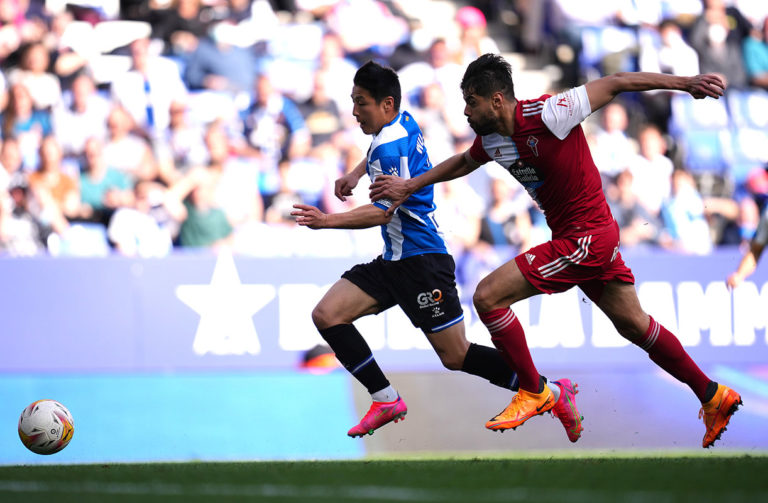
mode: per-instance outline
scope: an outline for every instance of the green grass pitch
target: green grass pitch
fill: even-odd
[[[290,503],[297,502],[537,502],[593,503],[638,502],[668,503],[677,502],[768,502],[768,455],[726,454],[707,452],[699,455],[537,455],[521,457],[404,458],[351,461],[321,461],[210,463],[205,462],[126,464],[0,466],[0,502],[108,502],[212,502],[249,501]]]

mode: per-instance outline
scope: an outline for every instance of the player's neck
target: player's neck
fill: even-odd
[[[518,101],[516,99],[504,103],[499,119],[499,126],[498,133],[503,136],[511,136],[514,134],[515,116]]]

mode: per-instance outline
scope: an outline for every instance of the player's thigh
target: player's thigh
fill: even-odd
[[[465,357],[470,344],[466,338],[465,331],[465,325],[463,321],[438,332],[424,333],[445,367],[454,370],[458,370],[462,368]]]
[[[612,322],[620,334],[631,341],[636,341],[643,336],[650,322],[648,316],[641,307],[634,284],[616,280],[607,282],[600,298],[598,306]]]
[[[380,309],[378,301],[349,280],[342,278],[332,285],[312,312],[313,323],[320,329],[328,328],[335,325],[351,323],[365,315],[378,313]]]
[[[486,312],[494,309],[507,307],[516,302],[541,293],[523,275],[514,259],[507,262],[492,272],[480,281],[473,296],[473,302],[478,312]]]

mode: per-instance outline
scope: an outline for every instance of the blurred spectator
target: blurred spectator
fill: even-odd
[[[107,125],[108,135],[104,144],[103,153],[106,164],[112,168],[120,171],[129,177],[133,183],[139,180],[151,180],[155,178],[157,173],[154,155],[146,139],[133,133],[135,123],[128,111],[121,106],[117,105],[112,108],[107,119]]]
[[[0,0],[0,61],[5,62],[9,56],[15,52],[20,46],[23,40],[22,35],[23,30],[26,23],[22,3],[16,0]]]
[[[4,138],[0,147],[0,165],[2,165],[2,169],[0,169],[0,194],[6,188],[16,173],[21,173],[23,166],[19,143],[14,136]]]
[[[92,26],[84,23],[74,23],[74,15],[69,11],[65,10],[54,15],[51,21],[51,30],[44,40],[45,45],[49,51],[53,64],[52,71],[59,79],[62,89],[69,89],[74,78],[81,73],[89,70],[89,63],[100,54],[99,42]]]
[[[55,108],[53,112],[53,127],[60,141],[65,157],[76,158],[82,155],[86,140],[91,137],[105,138],[107,134],[106,126],[111,104],[108,99],[98,93],[94,80],[89,74],[84,72],[78,75],[72,82],[71,91],[65,93],[61,106]]]
[[[345,52],[360,63],[376,57],[382,57],[386,59],[400,43],[407,41],[409,34],[409,28],[405,19],[396,16],[385,2],[376,0],[342,0],[335,3],[324,18],[330,30],[338,34]]]
[[[710,236],[710,230],[705,215],[705,210],[702,198],[696,188],[694,180],[691,174],[684,170],[678,169],[673,172],[671,185],[672,189],[670,198],[662,205],[662,212],[664,224],[664,235],[660,240],[665,247],[681,252],[702,255],[709,253],[712,248],[712,240]]]
[[[288,181],[288,171],[290,167],[289,163],[282,163],[280,167],[280,186],[279,190],[270,200],[269,205],[265,208],[264,217],[265,222],[269,224],[295,226],[295,218],[290,215],[294,204],[301,204],[305,202],[299,193],[293,189]]]
[[[216,248],[230,244],[233,237],[233,228],[224,210],[215,202],[215,179],[203,169],[195,169],[170,188],[169,197],[175,197],[177,201],[183,202],[184,211],[181,215],[183,219],[179,234],[179,244],[183,247],[195,248],[206,247]]]
[[[661,223],[658,217],[648,212],[639,201],[636,194],[633,190],[633,175],[631,171],[623,170],[616,178],[615,184],[610,186],[610,189],[605,192],[612,214],[620,229],[621,235],[621,245],[631,247],[642,243],[653,244],[657,242],[661,227]]]
[[[204,7],[203,0],[173,0],[169,9],[156,9],[151,12],[148,20],[152,26],[152,38],[162,40],[164,44],[164,53],[175,58],[184,65],[190,54],[197,48],[198,40],[206,36],[211,19],[210,11]]]
[[[768,16],[762,22],[760,30],[755,29],[745,41],[743,47],[745,64],[749,83],[753,86],[768,90]]]
[[[156,141],[156,146],[159,174],[160,178],[170,185],[176,182],[180,176],[187,174],[192,168],[204,165],[208,160],[208,154],[204,139],[204,131],[202,127],[192,123],[189,117],[189,110],[186,99],[172,102],[170,110],[170,124],[162,141]]]
[[[493,53],[497,54],[501,51],[496,43],[487,33],[487,23],[484,13],[477,8],[472,6],[465,6],[458,9],[456,15],[456,20],[460,29],[460,38],[459,63],[464,67],[481,55],[487,53]]]
[[[244,124],[245,143],[237,149],[241,154],[259,159],[261,176],[260,183],[260,192],[268,198],[277,193],[280,185],[278,167],[281,162],[294,160],[306,156],[311,145],[311,136],[303,117],[296,104],[273,86],[269,77],[264,73],[257,78],[255,100],[245,113]]]
[[[667,151],[667,142],[659,129],[654,125],[649,124],[642,127],[638,135],[639,155],[632,157],[629,163],[629,168],[633,177],[632,190],[636,195],[639,203],[652,215],[658,216],[660,211],[662,202],[669,197],[671,190],[671,177],[674,167],[672,160],[665,155]]]
[[[31,200],[31,195],[25,180],[20,175],[10,184],[7,195],[0,191],[0,254],[9,254],[13,256],[29,256],[41,253],[46,250],[45,242],[51,231],[50,227],[43,224],[37,216],[30,210],[30,206],[34,204]]]
[[[326,32],[322,38],[317,67],[314,72],[323,72],[326,77],[326,88],[330,96],[336,103],[340,110],[342,118],[348,120],[350,124],[354,123],[352,112],[351,88],[350,84],[357,70],[357,64],[345,55],[340,37],[332,32]]]
[[[462,66],[455,62],[455,58],[446,40],[437,38],[430,47],[426,61],[416,62],[407,65],[398,71],[404,96],[415,105],[427,108],[422,100],[425,95],[425,89],[436,83],[442,91],[444,112],[441,116],[454,136],[467,136],[470,131],[463,113],[464,107],[464,101],[459,89],[464,70]],[[433,154],[433,158],[442,160],[444,158]]]
[[[131,62],[132,66],[130,71],[115,78],[111,85],[112,98],[126,109],[133,118],[137,127],[142,129],[149,138],[161,136],[169,124],[169,110],[172,102],[185,96],[187,90],[181,79],[178,68],[174,63],[167,59],[150,55],[149,49],[150,41],[146,38],[141,38],[130,43]]]
[[[443,88],[436,82],[423,87],[417,106],[411,108],[415,118],[421,127],[425,143],[430,153],[430,158],[436,163],[448,158],[455,153],[455,140],[465,136],[465,127],[455,129],[451,127],[455,122],[448,117],[449,113]],[[468,124],[464,121],[464,125]]]
[[[64,172],[62,161],[62,151],[57,139],[50,134],[42,140],[40,147],[40,164],[38,169],[28,175],[29,185],[36,195],[51,201],[56,205],[55,211],[61,214],[68,219],[75,217],[80,206],[79,201],[80,197],[76,180]]]
[[[234,97],[241,94],[250,95],[253,87],[252,83],[256,74],[256,60],[252,50],[234,45],[234,25],[226,22],[221,22],[211,27],[209,37],[200,38],[196,48],[189,56],[187,65],[183,75],[185,83],[190,90],[198,90],[203,89],[229,93]]]
[[[704,12],[696,20],[691,28],[689,36],[691,44],[698,53],[701,72],[706,73],[714,72],[724,75],[728,86],[736,88],[744,87],[748,84],[742,51],[743,40],[748,36],[751,29],[751,25],[735,6],[726,6],[725,0],[703,0]]]
[[[482,219],[479,239],[488,244],[498,246],[514,246],[516,250],[521,251],[527,250],[532,246],[531,221],[529,211],[531,207],[531,202],[529,194],[519,186],[500,176],[491,176],[490,181],[490,205]]]
[[[263,215],[263,203],[258,190],[258,173],[253,166],[230,152],[226,132],[221,124],[215,123],[208,127],[205,138],[210,160],[208,166],[193,169],[171,187],[169,195],[177,201],[183,201],[185,212],[179,235],[180,246],[189,247],[217,247],[231,244],[236,230],[252,222],[262,221]]]
[[[50,56],[46,47],[42,42],[34,42],[25,47],[22,52],[19,66],[9,70],[8,79],[11,84],[20,83],[26,86],[32,98],[34,107],[41,110],[50,110],[61,102],[61,90],[58,77],[48,71],[50,63]]]
[[[681,27],[676,21],[667,18],[658,26],[658,37],[649,36],[641,38],[639,58],[639,70],[646,72],[666,73],[674,75],[685,76],[695,75],[699,73],[699,61],[697,52],[685,41]],[[672,93],[667,91],[653,91],[640,94],[640,99],[644,106],[646,114],[653,123],[663,131],[667,130],[667,124],[671,113],[670,104]]]
[[[129,175],[110,166],[105,158],[103,150],[104,146],[102,139],[95,137],[87,139],[84,148],[84,161],[80,177],[80,218],[85,220],[102,223],[106,225],[115,209],[121,206],[128,206],[132,204],[134,183]]]
[[[616,177],[619,173],[629,167],[632,157],[637,152],[637,148],[627,132],[629,121],[627,111],[624,105],[619,102],[615,101],[602,108],[601,117],[601,127],[594,135],[593,153],[597,167],[602,175],[612,178]]]
[[[312,94],[308,100],[298,106],[303,116],[307,128],[311,136],[311,146],[315,148],[323,144],[332,144],[339,145],[344,142],[344,125],[338,105],[331,97],[328,88],[330,76],[326,71],[320,70],[315,73]]]
[[[140,181],[134,188],[134,206],[124,206],[117,209],[109,221],[107,232],[109,239],[120,254],[128,256],[151,257],[160,257],[168,255],[172,249],[174,236],[178,233],[180,222],[185,214],[184,208],[180,206],[179,202],[168,195],[164,186],[156,182]]]
[[[8,105],[2,115],[2,138],[13,136],[17,138],[22,158],[24,169],[30,171],[36,169],[39,161],[38,153],[43,137],[53,134],[50,114],[45,111],[34,109],[32,98],[25,84],[15,83],[10,88]]]

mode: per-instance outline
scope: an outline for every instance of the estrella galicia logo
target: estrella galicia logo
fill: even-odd
[[[440,304],[443,300],[443,295],[440,289],[435,289],[430,292],[425,292],[418,294],[417,298],[417,302],[421,308],[431,307]]]

